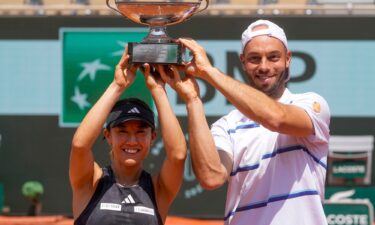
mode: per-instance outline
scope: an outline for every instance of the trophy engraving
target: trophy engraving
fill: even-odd
[[[109,3],[110,0],[106,0],[107,6],[136,23],[149,26],[149,34],[140,42],[132,42],[128,43],[128,49],[131,63],[171,64],[182,64],[183,60],[183,50],[180,44],[174,42],[172,38],[167,35],[166,26],[177,24],[182,22],[188,19],[195,14],[204,10],[208,7],[209,0],[205,0],[206,2],[204,8],[200,9],[202,0],[119,0],[115,0],[116,8],[112,7]]]

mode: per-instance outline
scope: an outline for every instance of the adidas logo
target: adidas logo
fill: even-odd
[[[124,198],[124,200],[120,203],[125,204],[134,204],[135,202],[132,196],[129,194],[128,196]]]
[[[128,113],[138,113],[139,115],[140,111],[135,107],[134,107],[127,112]]]

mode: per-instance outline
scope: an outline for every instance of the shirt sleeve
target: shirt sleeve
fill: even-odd
[[[325,99],[321,96],[313,92],[309,92],[298,96],[292,104],[293,104],[302,108],[306,111],[310,118],[313,124],[314,128],[314,135],[309,136],[308,139],[313,142],[321,142],[328,143],[329,141],[330,132],[329,128],[330,122],[330,110],[328,104]]]
[[[232,156],[233,156],[233,147],[230,136],[228,132],[229,126],[228,127],[228,122],[226,117],[222,117],[222,118],[215,122],[211,127],[211,131],[217,150],[221,150],[226,152]]]

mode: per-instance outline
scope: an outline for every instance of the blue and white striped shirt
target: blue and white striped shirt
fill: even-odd
[[[286,104],[292,104],[302,108],[309,114],[314,126],[315,134],[307,137],[296,137],[271,131],[246,117],[239,110],[234,110],[213,124],[211,130],[218,150],[226,151],[233,159],[233,166],[228,186],[224,220],[226,225],[246,225],[250,224],[263,225],[294,225],[298,224],[311,225],[327,224],[322,205],[324,198],[324,188],[326,173],[326,167],[328,151],[330,114],[327,102],[320,96],[314,93],[292,94],[287,88],[278,102]]]

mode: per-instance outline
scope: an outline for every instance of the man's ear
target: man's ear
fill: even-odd
[[[288,51],[286,55],[286,67],[289,68],[290,68],[290,65],[292,57],[292,52],[290,51]]]
[[[245,71],[245,57],[243,53],[241,53],[239,57],[243,71]]]

